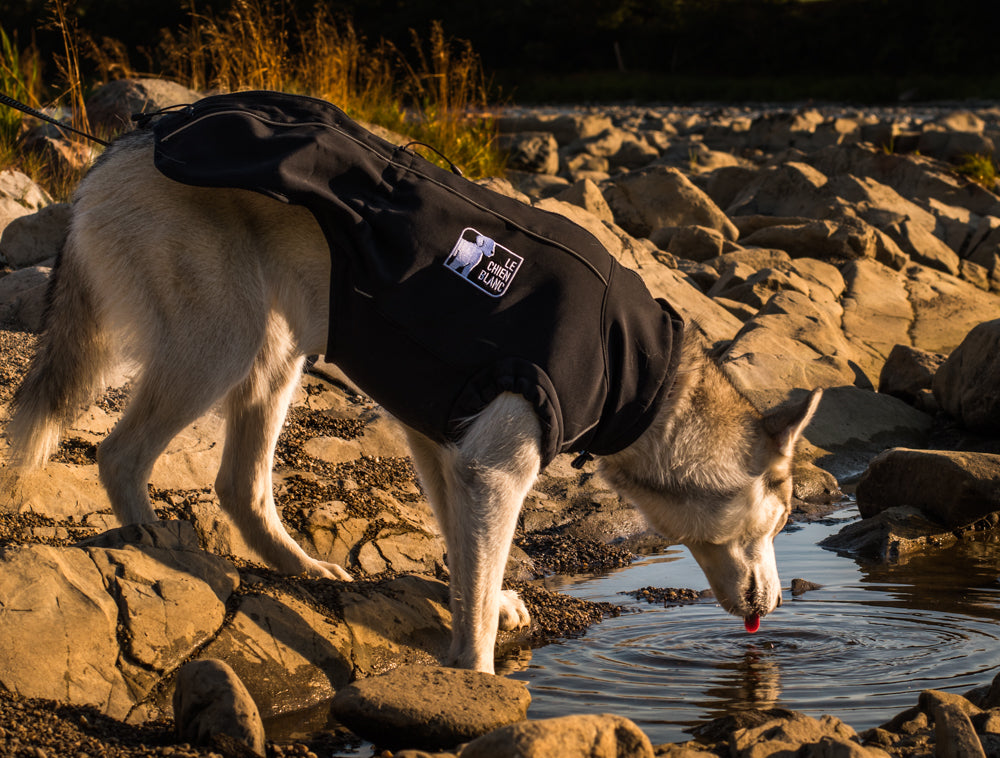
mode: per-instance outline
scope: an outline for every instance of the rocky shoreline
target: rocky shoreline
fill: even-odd
[[[969,156],[993,155],[1000,136],[1000,106],[978,105],[858,110],[831,107],[535,109],[498,114],[502,143],[511,154],[509,178],[485,180],[493,189],[577,221],[700,329],[721,367],[760,410],[816,386],[828,388],[795,471],[796,519],[816,518],[841,500],[841,486],[856,483],[863,520],[840,534],[832,548],[887,561],[998,526],[1000,462],[1000,186],[968,179]],[[436,529],[393,421],[321,359],[310,366],[297,391],[276,459],[276,498],[284,520],[308,552],[347,567],[357,580],[350,584],[277,576],[262,566],[218,509],[211,486],[221,453],[222,421],[212,413],[182,432],[155,467],[149,489],[163,524],[118,529],[96,477],[96,445],[118,419],[129,390],[125,375],[77,420],[50,466],[4,488],[0,525],[0,755],[238,755],[247,746],[219,737],[205,746],[186,745],[173,731],[175,687],[186,665],[223,660],[265,720],[304,710],[390,671],[426,677],[448,643],[447,567]],[[834,718],[814,719],[788,711],[744,711],[697,728],[690,744],[654,746],[627,719],[594,716],[552,723],[510,717],[512,724],[468,742],[461,755],[773,755],[949,755],[1000,754],[1000,685],[987,683],[967,696],[929,691],[894,721],[860,735]],[[590,465],[580,472],[561,457],[545,472],[526,502],[506,577],[525,597],[535,622],[527,634],[501,636],[500,649],[512,650],[579,633],[617,609],[569,599],[532,584],[546,574],[602,571],[664,546],[625,503],[604,488]],[[68,220],[68,209],[17,172],[0,172],[0,350],[0,402],[5,407],[28,359],[44,308],[44,291]],[[197,95],[145,80],[110,84],[91,113],[101,123],[119,123],[123,113],[189,101]],[[300,742],[269,742],[269,755],[334,755],[357,740],[341,727]],[[40,128],[25,141],[56,160],[78,159],[57,137]],[[682,602],[691,591],[646,587],[635,591]],[[395,755],[455,746],[420,744],[418,729]]]

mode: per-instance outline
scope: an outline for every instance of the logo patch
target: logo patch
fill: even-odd
[[[510,250],[472,228],[466,228],[462,232],[452,250],[444,262],[445,266],[484,292],[493,297],[500,297],[505,294],[518,271],[523,259]]]

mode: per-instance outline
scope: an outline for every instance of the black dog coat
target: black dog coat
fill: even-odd
[[[638,276],[620,265],[588,232],[561,216],[535,209],[466,180],[370,133],[327,102],[266,91],[209,97],[185,108],[156,117],[155,166],[167,177],[189,185],[248,189],[310,210],[323,230],[331,251],[330,324],[326,356],[393,415],[437,442],[455,440],[463,422],[504,391],[523,395],[535,408],[543,429],[543,462],[565,451],[616,452],[633,442],[648,426],[671,385],[678,360],[681,320],[664,302],[654,300]]]

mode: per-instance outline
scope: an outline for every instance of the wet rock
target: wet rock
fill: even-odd
[[[270,590],[268,594],[248,594],[240,598],[233,612],[216,636],[200,653],[200,657],[225,661],[239,678],[264,717],[304,709],[327,698],[350,681],[353,671],[351,659],[352,641],[349,628],[331,612],[325,612],[314,604],[285,591]]]
[[[791,594],[794,596],[798,596],[810,591],[821,589],[823,585],[800,578],[793,578],[791,581]]]
[[[936,746],[935,755],[941,758],[987,758],[983,747],[967,714],[954,705],[944,704],[935,707],[933,713],[934,717]]]
[[[462,751],[463,758],[492,758],[497,755],[509,758],[546,758],[551,755],[566,758],[653,758],[653,748],[647,736],[632,722],[624,717],[609,715],[578,715],[535,721],[526,721],[499,729],[469,743]]]
[[[919,696],[918,707],[933,725],[936,745],[935,755],[951,758],[986,756],[970,717],[977,717],[983,712],[967,699],[957,694],[934,690],[925,690]]]
[[[974,328],[944,362],[935,375],[933,382],[933,394],[942,408],[971,430],[993,433],[1000,427],[1000,318],[980,324]]]
[[[938,524],[928,520],[918,509],[907,506],[898,506],[881,511],[877,515],[847,525],[835,534],[825,538],[819,543],[822,547],[874,560],[905,563],[909,555],[930,549],[937,549],[953,543],[958,539],[954,533]]]
[[[383,672],[402,663],[433,664],[445,659],[451,639],[451,618],[447,585],[438,580],[415,576],[403,576],[380,584],[378,592],[364,594],[360,591],[346,591],[340,594],[338,602],[343,606],[340,615],[351,634],[352,650],[351,663],[356,674],[366,676]]]
[[[949,528],[965,527],[1000,510],[1000,455],[966,452],[932,451],[895,448],[883,452],[873,459],[857,486],[858,507],[863,517],[869,517],[889,508],[905,505],[918,509],[929,519]]]
[[[258,755],[265,756],[265,737],[264,728],[256,705],[240,680],[229,666],[222,661],[203,659],[185,664],[178,670],[173,698],[173,713],[178,736],[185,742],[198,745],[226,744],[225,738],[231,738]]]
[[[380,746],[392,747],[407,746],[431,749],[453,746],[524,719],[530,700],[528,690],[522,683],[479,672],[427,666],[401,666],[386,674],[359,680],[338,692],[332,703],[332,715],[353,731]]]

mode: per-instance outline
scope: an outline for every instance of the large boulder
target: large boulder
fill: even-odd
[[[193,103],[202,97],[198,93],[172,81],[152,78],[114,80],[99,87],[87,100],[87,114],[93,130],[109,135],[131,130],[134,126],[132,114],[152,112],[176,105]]]
[[[839,326],[837,315],[818,305],[801,292],[785,290],[773,296],[761,310],[741,328],[721,358],[721,366],[740,390],[760,411],[770,408],[786,399],[792,390],[799,388],[835,387],[859,383],[870,389],[872,384],[859,364],[863,354],[845,337]]]
[[[618,224],[634,236],[647,237],[658,228],[698,225],[722,232],[727,239],[736,240],[738,233],[734,225],[710,198],[679,170],[663,166],[655,166],[644,170],[628,173],[605,186],[604,194]]]
[[[904,345],[895,345],[890,352],[879,378],[878,391],[892,395],[912,404],[925,401],[930,392],[934,375],[946,359],[945,355],[922,350]]]
[[[19,694],[93,706],[110,716],[124,719],[164,675],[178,666],[214,636],[226,618],[226,602],[240,582],[234,568],[225,560],[200,551],[193,528],[185,522],[164,522],[114,530],[67,549],[34,544],[5,552],[0,563],[0,685]]]
[[[1000,510],[1000,456],[983,453],[917,450],[894,447],[874,458],[857,486],[857,503],[862,516],[869,517],[889,508],[905,505],[917,508],[929,518],[950,528],[964,527]]]
[[[938,370],[933,379],[934,396],[942,408],[969,429],[995,435],[1000,427],[1000,318],[980,324],[972,329],[958,347],[951,353]]]
[[[55,203],[46,206],[32,214],[22,216],[11,221],[0,233],[0,254],[12,267],[19,268],[36,264],[55,257],[60,253],[68,232],[70,213],[70,205],[65,203]]]

